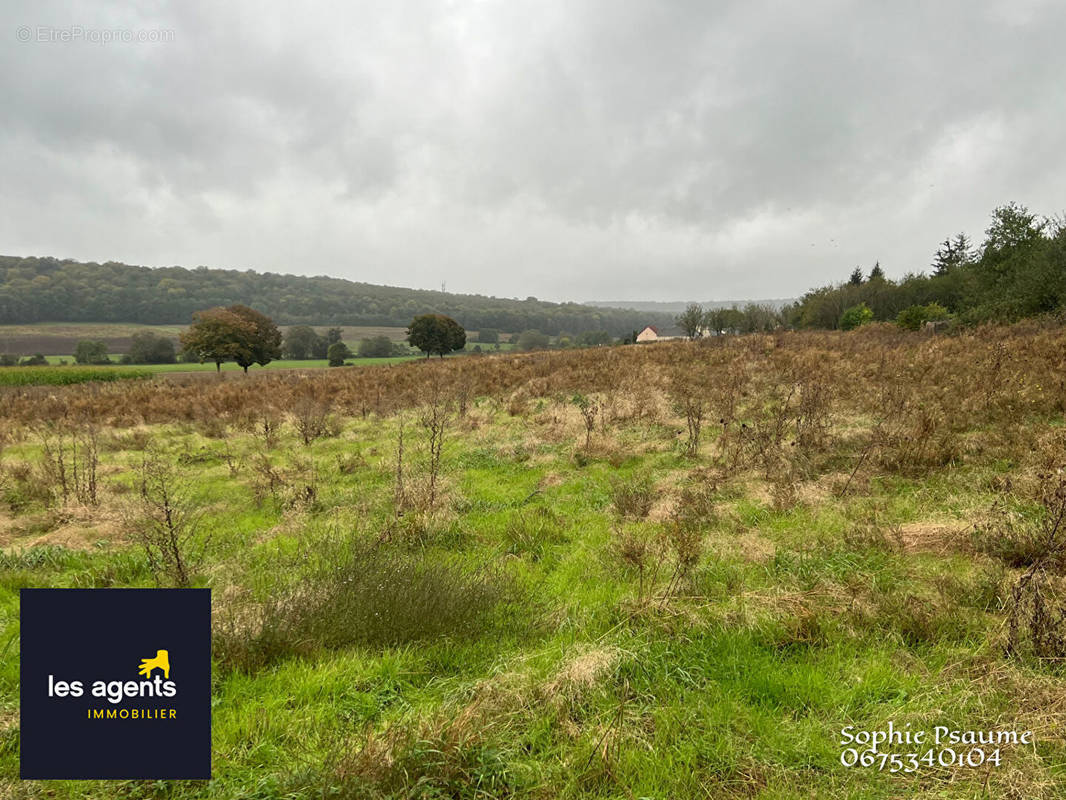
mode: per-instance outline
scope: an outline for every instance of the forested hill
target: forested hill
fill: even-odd
[[[99,264],[49,258],[0,256],[0,324],[47,322],[131,322],[147,324],[187,324],[193,312],[215,306],[242,303],[268,314],[280,324],[407,326],[415,315],[433,312],[451,316],[470,329],[493,328],[510,332],[535,329],[547,334],[604,330],[617,337],[649,324],[672,324],[673,314],[591,307],[573,303],[551,303],[534,299],[517,300],[375,285],[327,277],[310,277],[220,269],[171,267],[149,268],[110,262]]]

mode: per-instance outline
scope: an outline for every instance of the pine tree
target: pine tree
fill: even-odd
[[[935,275],[945,275],[953,271],[958,267],[973,262],[973,248],[967,236],[961,232],[952,239],[945,239],[936,252],[931,266]]]

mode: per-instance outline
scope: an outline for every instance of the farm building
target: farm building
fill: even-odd
[[[649,325],[639,332],[636,337],[636,342],[640,343],[662,341],[682,338],[686,338],[683,332],[679,327],[673,326],[666,328]],[[705,329],[701,334],[701,336],[709,335]]]

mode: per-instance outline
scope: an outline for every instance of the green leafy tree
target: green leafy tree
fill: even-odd
[[[767,332],[775,330],[783,324],[783,319],[780,313],[772,306],[753,303],[748,303],[740,313],[741,317],[740,327],[743,333],[762,332]]]
[[[247,322],[251,327],[252,335],[247,347],[239,349],[234,360],[241,366],[245,373],[252,364],[264,366],[281,355],[282,336],[277,326],[271,318],[245,305],[237,304],[228,307],[229,311]]]
[[[386,336],[379,336],[362,339],[358,347],[358,355],[362,358],[378,358],[389,357],[394,354],[393,342]]]
[[[986,319],[1008,321],[1051,311],[1062,305],[1054,286],[1061,285],[1061,273],[1054,268],[1056,244],[1061,245],[1061,237],[1048,237],[1049,222],[1016,203],[1009,203],[994,210],[980,257],[973,268],[974,280],[968,299],[974,308],[970,315],[971,319]]]
[[[89,340],[82,340],[77,343],[74,352],[74,358],[76,363],[81,364],[105,364],[110,363],[107,346],[104,342]]]
[[[1043,234],[1048,224],[1046,220],[1031,212],[1025,206],[1012,202],[994,209],[992,216],[992,221],[986,231],[986,237],[982,250],[983,259],[1000,258],[1009,254],[1013,251],[1030,247],[1040,242],[1043,238]]]
[[[578,335],[576,342],[579,347],[589,347],[609,345],[612,343],[612,338],[607,331],[599,330],[601,331],[587,331]]]
[[[870,322],[874,319],[874,313],[864,302],[845,310],[840,319],[839,326],[844,331],[852,330]]]
[[[176,362],[176,353],[173,340],[168,337],[160,335],[152,331],[141,331],[134,334],[131,338],[131,344],[127,355],[130,363],[139,364],[159,364]]]
[[[223,361],[239,360],[249,364],[254,362],[254,344],[256,336],[256,327],[250,320],[226,308],[218,307],[193,313],[193,322],[188,329],[181,334],[180,341],[184,351],[193,355],[196,360],[214,362],[219,372]]]
[[[721,309],[720,323],[724,332],[736,334],[743,332],[744,322],[744,316],[743,312],[733,305],[732,307]]]
[[[517,338],[516,347],[520,350],[527,351],[547,348],[550,343],[550,339],[548,335],[541,332],[538,330],[531,329],[521,332]]]
[[[477,341],[480,343],[494,344],[499,342],[499,337],[500,333],[498,329],[485,327],[479,330],[477,334]]]
[[[325,338],[318,334],[310,325],[296,325],[288,329],[284,335],[283,348],[283,354],[286,359],[301,360],[312,358],[324,358],[328,347]]]
[[[327,352],[328,366],[333,367],[338,367],[344,365],[345,360],[353,355],[347,345],[340,341],[338,341],[329,345]]]
[[[713,335],[719,335],[723,334],[725,330],[724,321],[724,313],[725,309],[721,308],[710,308],[705,315],[705,322],[706,326]]]
[[[677,316],[675,321],[689,339],[694,339],[700,336],[706,324],[705,314],[703,308],[698,304],[693,303],[687,306],[684,312]]]
[[[466,332],[453,318],[438,314],[427,314],[414,318],[407,331],[407,339],[410,344],[425,353],[427,358],[435,354],[442,358],[448,353],[463,349],[466,343]]]

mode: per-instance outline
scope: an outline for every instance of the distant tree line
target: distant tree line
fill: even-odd
[[[995,209],[983,241],[976,246],[964,232],[945,239],[934,252],[929,271],[908,274],[898,281],[888,279],[878,263],[865,273],[857,267],[845,282],[808,291],[800,300],[783,310],[784,321],[791,327],[848,329],[872,320],[899,322],[902,328],[917,329],[927,322],[953,318],[960,323],[1009,322],[1066,309],[1066,220],[1042,217],[1013,202]]]
[[[258,309],[282,325],[407,326],[415,316],[431,313],[449,316],[470,330],[492,329],[510,331],[536,329],[548,334],[605,330],[616,337],[646,324],[668,324],[671,315],[623,309],[599,308],[572,303],[550,303],[531,297],[521,300],[374,285],[327,277],[309,277],[247,271],[179,267],[147,268],[113,262],[99,263],[28,257],[0,256],[0,324],[54,322],[132,322],[146,324],[186,324],[193,313],[208,308],[241,304]]]
[[[157,364],[176,363],[177,355],[173,340],[153,331],[141,331],[133,334],[128,352],[120,357],[119,362],[123,364]],[[96,340],[81,340],[76,344],[73,355],[75,363],[83,365],[113,364],[106,342]]]
[[[380,335],[373,337],[368,337],[361,340],[357,348],[356,354],[361,358],[386,358],[411,355],[411,349],[406,345],[399,342],[393,342],[388,336]]]
[[[342,340],[342,329],[337,327],[329,328],[324,336],[319,334],[313,327],[305,325],[299,325],[289,328],[284,337],[282,353],[284,358],[296,360],[327,358],[328,350],[330,346]]]
[[[780,311],[772,306],[753,303],[748,303],[742,308],[737,307],[704,309],[700,304],[691,304],[674,320],[686,337],[693,339],[709,335],[739,334],[770,331],[783,327],[785,321]]]
[[[338,327],[328,328],[324,335],[309,325],[291,326],[283,337],[274,321],[264,314],[241,304],[226,307],[216,307],[192,313],[192,324],[180,336],[180,353],[170,338],[149,330],[137,332],[132,336],[129,351],[118,359],[124,364],[152,364],[175,363],[179,358],[187,362],[214,363],[219,371],[223,363],[234,361],[246,371],[254,364],[265,366],[277,358],[296,360],[327,360],[329,366],[343,366],[348,358],[389,358],[410,356],[414,347],[429,356],[467,350],[467,332],[456,320],[439,314],[423,314],[414,318],[407,327],[407,343],[395,342],[383,335],[362,338],[355,353],[342,341],[343,329]],[[599,346],[619,343],[605,331],[591,331],[575,335],[564,332],[553,338],[533,328],[512,337],[512,345],[522,350]],[[104,341],[86,339],[75,345],[74,359],[79,365],[114,364]],[[489,327],[477,332],[472,352],[480,353],[484,344],[500,350],[500,332]],[[48,363],[44,356],[22,357],[0,353],[0,366],[30,366]]]
[[[43,366],[49,363],[47,359],[43,354],[37,353],[30,356],[23,357],[13,354],[5,353],[0,355],[0,367],[27,366]]]
[[[612,337],[606,330],[586,331],[576,335],[570,332],[564,331],[553,337],[537,329],[527,329],[511,337],[511,342],[516,349],[525,351],[545,349],[563,349],[595,347],[631,343],[635,340],[636,331],[632,330],[617,338]],[[479,331],[479,342],[487,341]],[[499,341],[493,338],[492,342]]]

